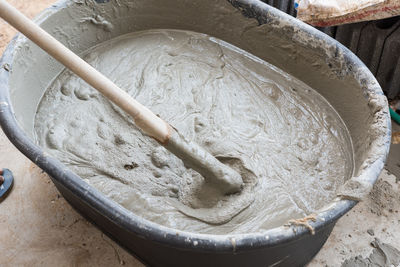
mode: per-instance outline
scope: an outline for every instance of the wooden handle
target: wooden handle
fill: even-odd
[[[158,117],[147,108],[138,102],[126,92],[120,88],[98,71],[66,47],[45,31],[4,0],[0,0],[0,16],[19,31],[57,60],[68,68],[77,75],[134,118],[135,124],[143,130],[147,134],[153,137],[163,144],[167,143],[169,139],[172,129],[170,125]]]

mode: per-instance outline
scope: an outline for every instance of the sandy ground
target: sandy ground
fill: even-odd
[[[8,2],[21,11],[30,18],[32,18],[41,11],[56,1],[52,0],[38,0],[34,1],[30,0],[6,0]],[[10,27],[0,18],[0,53],[1,55],[10,39],[15,35],[16,31],[15,29]]]
[[[15,176],[15,182],[13,190],[6,200],[0,203],[0,266],[117,266],[121,265],[132,266],[142,266],[139,262],[88,222],[70,207],[58,192],[47,175],[32,163],[14,147],[0,130],[0,157],[1,167],[6,167],[12,170]],[[374,189],[367,199],[358,205],[338,222],[327,242],[319,253],[308,266],[312,267],[323,266],[341,266],[345,260],[353,258],[357,256],[368,257],[373,249],[371,242],[378,238],[381,242],[389,244],[400,250],[400,182],[398,178],[384,171]],[[8,0],[31,18],[41,10],[55,1],[52,0]],[[0,55],[15,32],[0,20]]]

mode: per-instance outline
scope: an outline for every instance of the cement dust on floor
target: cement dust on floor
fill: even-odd
[[[1,253],[0,266],[118,266],[122,265],[138,267],[143,265],[83,218],[63,199],[47,175],[38,168],[16,149],[0,130],[0,165],[13,171],[15,178],[15,183],[11,193],[0,205],[0,249]],[[400,181],[395,176],[383,171],[377,184],[368,198],[339,220],[325,245],[309,265],[309,267],[326,266],[332,267],[341,266],[345,260],[360,256],[367,259],[373,250],[371,243],[375,238],[400,250],[400,187]],[[8,0],[31,17],[44,8],[54,2],[53,0]],[[0,55],[15,32],[0,20]]]

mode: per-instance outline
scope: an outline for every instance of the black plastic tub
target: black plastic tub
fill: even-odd
[[[379,85],[371,73],[353,53],[333,39],[315,29],[260,1],[252,0],[203,0],[199,1],[177,0],[64,1],[49,8],[38,17],[37,22],[45,29],[77,53],[81,53],[96,44],[129,32],[158,28],[182,29],[205,33],[233,44],[273,64],[308,84],[326,98],[338,112],[347,126],[353,143],[354,157],[354,175],[347,182],[334,201],[316,213],[316,221],[308,221],[316,233],[303,226],[283,226],[263,232],[237,235],[207,235],[178,231],[144,220],[106,197],[37,146],[34,141],[33,120],[40,99],[49,84],[62,70],[62,66],[23,37],[17,37],[10,43],[0,63],[0,122],[4,131],[13,144],[37,165],[49,174],[58,189],[71,205],[108,235],[147,265],[154,266],[301,266],[309,262],[320,249],[328,237],[338,219],[356,205],[358,199],[369,192],[384,166],[390,143],[390,121],[386,100]],[[39,71],[47,75],[38,75]]]

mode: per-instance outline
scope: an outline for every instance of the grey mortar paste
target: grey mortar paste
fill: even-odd
[[[353,174],[353,152],[348,132],[343,122],[331,105],[320,95],[306,84],[264,61],[234,46],[204,34],[174,30],[151,30],[125,35],[98,45],[83,55],[85,60],[150,109],[179,130],[184,136],[196,142],[224,162],[244,175],[245,187],[240,194],[218,197],[200,175],[184,166],[182,162],[154,140],[140,132],[127,115],[70,71],[65,70],[55,79],[42,98],[35,117],[35,130],[37,142],[87,182],[121,205],[146,219],[172,228],[190,232],[214,234],[254,233],[282,225],[291,219],[301,218],[314,212],[334,199],[339,189]]]

